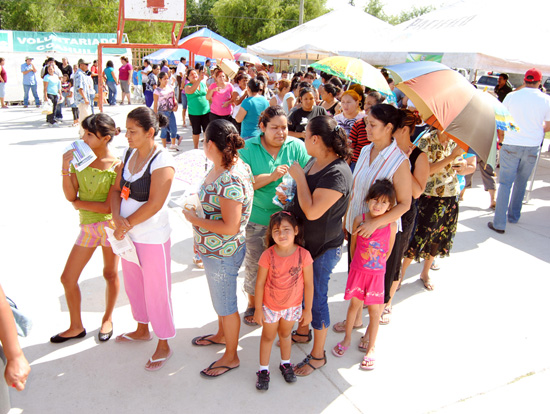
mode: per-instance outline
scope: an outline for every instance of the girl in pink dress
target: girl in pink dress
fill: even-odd
[[[332,353],[340,358],[350,346],[354,320],[357,312],[364,304],[368,306],[369,318],[369,324],[366,335],[369,339],[366,354],[360,366],[363,370],[374,370],[374,348],[379,325],[380,316],[384,306],[384,278],[387,258],[389,257],[394,243],[397,225],[393,223],[377,228],[371,236],[367,238],[357,235],[356,230],[365,220],[365,215],[359,215],[354,219],[353,230],[350,245],[350,251],[353,258],[350,267],[344,298],[350,301],[346,323],[346,328],[344,340],[340,342],[333,348]],[[369,190],[366,199],[368,214],[374,219],[390,210],[396,201],[396,194],[392,183],[386,179],[375,181]]]

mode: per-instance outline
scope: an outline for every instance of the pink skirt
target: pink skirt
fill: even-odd
[[[384,283],[385,271],[374,271],[357,270],[352,268],[349,273],[345,291],[344,299],[349,300],[353,297],[363,301],[365,305],[384,304]]]

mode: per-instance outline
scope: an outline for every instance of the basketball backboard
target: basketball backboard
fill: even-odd
[[[165,22],[183,22],[185,19],[186,0],[119,0],[123,3],[124,15],[124,20],[156,21]]]

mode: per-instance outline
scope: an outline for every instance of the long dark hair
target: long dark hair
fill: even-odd
[[[211,141],[215,144],[217,148],[222,154],[222,164],[224,168],[229,169],[233,166],[238,158],[238,150],[244,148],[245,142],[240,136],[234,124],[224,119],[216,119],[208,124],[205,133],[205,143]]]
[[[266,233],[266,243],[268,247],[270,247],[276,244],[272,236],[273,229],[280,227],[281,223],[286,220],[293,228],[298,228],[298,234],[295,236],[294,243],[302,247],[306,246],[305,245],[304,234],[303,226],[299,225],[298,221],[295,215],[288,211],[283,210],[273,214],[270,219],[270,221]]]
[[[377,104],[372,107],[369,115],[380,121],[385,125],[392,124],[392,135],[400,127],[401,123],[401,115],[398,109],[391,105],[387,104]]]
[[[333,150],[340,159],[348,160],[352,155],[352,151],[349,145],[347,136],[345,132],[331,116],[318,116],[311,119],[308,123],[306,128],[310,131],[312,135],[319,135],[326,147]]]

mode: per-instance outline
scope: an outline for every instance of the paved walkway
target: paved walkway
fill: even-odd
[[[59,277],[78,231],[78,215],[62,196],[60,172],[62,150],[78,136],[75,127],[46,128],[38,109],[13,108],[0,111],[0,147],[3,163],[3,173],[0,280],[6,293],[35,321],[30,337],[20,340],[32,368],[26,391],[12,394],[13,413],[179,413],[183,412],[208,413],[278,413],[291,410],[296,413],[417,413],[544,412],[549,405],[550,365],[550,335],[546,316],[550,314],[548,295],[550,288],[550,153],[543,152],[530,204],[525,206],[520,223],[508,227],[505,235],[497,235],[485,226],[492,216],[478,173],[474,178],[474,188],[467,191],[461,207],[458,231],[451,257],[440,260],[441,270],[434,274],[435,292],[426,291],[418,279],[420,264],[412,264],[396,297],[391,325],[380,327],[376,369],[370,373],[357,369],[362,356],[353,346],[340,360],[330,355],[330,349],[341,337],[330,329],[327,342],[327,366],[292,385],[285,384],[276,367],[279,361],[278,348],[274,348],[271,364],[273,373],[270,390],[262,394],[254,388],[258,359],[260,330],[241,326],[241,368],[215,380],[204,380],[198,373],[219,357],[222,347],[196,348],[189,343],[197,335],[215,332],[217,324],[203,271],[195,269],[191,261],[191,228],[175,206],[172,210],[172,296],[178,336],[170,342],[175,354],[160,372],[146,372],[143,368],[157,341],[139,344],[98,343],[97,337],[105,301],[101,254],[96,253],[80,278],[84,322],[89,334],[85,339],[61,345],[50,344],[49,337],[68,327],[68,313]],[[343,319],[348,305],[342,298],[346,279],[346,262],[343,258],[330,281],[330,304],[332,323]],[[122,289],[114,314],[115,336],[135,328],[126,294]],[[124,130],[126,114],[132,107],[120,106],[105,109]],[[299,362],[310,350],[308,345],[293,346],[292,362]],[[113,146],[118,152],[127,145],[123,133],[115,138]],[[185,139],[180,149],[191,149],[190,129],[183,130]],[[246,304],[245,294],[239,293],[239,310],[244,311]],[[171,198],[182,193],[176,182]],[[354,345],[362,334],[357,330]]]

